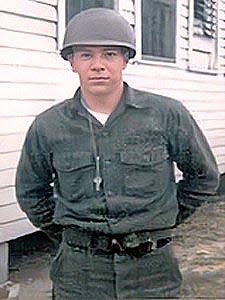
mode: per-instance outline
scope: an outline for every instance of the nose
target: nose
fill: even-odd
[[[91,69],[97,71],[101,71],[105,69],[105,68],[102,57],[100,56],[102,55],[95,55],[92,59],[91,65]]]

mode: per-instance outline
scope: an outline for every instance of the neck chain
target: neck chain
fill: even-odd
[[[93,129],[93,127],[91,119],[91,115],[89,114],[88,113],[88,118],[90,131],[91,135],[91,147],[93,150],[95,162],[96,171],[95,174],[95,178],[94,176],[93,181],[95,185],[96,191],[99,192],[100,190],[100,185],[102,182],[102,177],[100,175],[100,157],[98,153],[97,148],[96,141]]]

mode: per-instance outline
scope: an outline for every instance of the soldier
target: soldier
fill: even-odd
[[[173,298],[178,297],[182,280],[177,261],[173,254],[171,228],[191,214],[211,195],[215,193],[218,183],[218,170],[209,146],[203,134],[189,112],[178,101],[162,96],[134,89],[123,82],[122,73],[129,59],[135,57],[135,45],[134,32],[124,18],[115,11],[108,9],[96,8],[84,11],[72,18],[68,25],[61,54],[64,59],[69,61],[74,72],[79,75],[80,85],[74,97],[54,106],[36,117],[27,134],[17,171],[16,187],[19,204],[33,224],[46,232],[60,244],[49,273],[55,288],[55,300],[91,299],[130,299]],[[176,185],[174,171],[174,161],[183,173],[183,179]]]

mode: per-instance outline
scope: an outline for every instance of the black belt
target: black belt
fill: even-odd
[[[67,227],[69,228],[65,228],[64,233],[63,232],[65,242],[71,247],[82,249],[89,250],[94,254],[99,255],[104,254],[108,254],[129,255],[135,257],[140,257],[147,253],[151,252],[159,248],[163,247],[167,244],[171,242],[172,238],[170,237],[165,237],[155,240],[151,239],[148,233],[148,237],[146,237],[146,241],[141,242],[140,244],[134,247],[128,247],[124,241],[124,235],[112,235],[86,231],[71,227]]]

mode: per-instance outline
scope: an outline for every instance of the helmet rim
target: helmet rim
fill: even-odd
[[[129,59],[134,57],[136,53],[135,46],[135,36],[133,30],[128,22],[117,12],[115,10],[103,8],[93,8],[82,11],[73,17],[68,23],[64,38],[63,47],[61,50],[61,55],[63,59],[68,60],[68,55],[72,53],[73,46],[113,46],[124,47],[128,48],[129,54]]]

